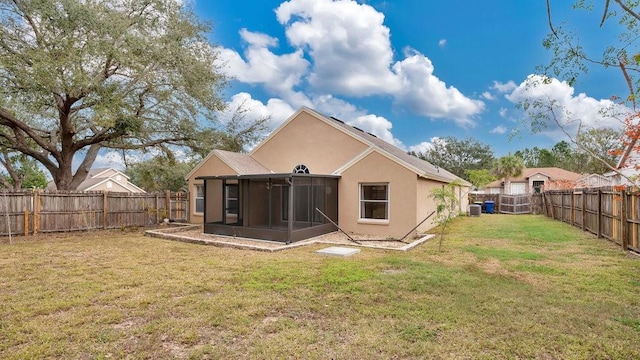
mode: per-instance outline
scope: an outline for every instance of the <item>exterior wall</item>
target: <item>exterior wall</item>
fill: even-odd
[[[215,156],[211,156],[198,170],[194,172],[188,180],[188,185],[189,193],[191,198],[189,200],[190,208],[188,212],[188,222],[198,224],[203,223],[203,219],[204,213],[195,213],[195,195],[196,197],[195,185],[199,184],[203,184],[203,180],[195,180],[196,177],[201,176],[236,175],[236,172]],[[208,199],[208,203],[212,203],[212,199]],[[209,206],[206,203],[205,206]]]
[[[421,178],[417,179],[416,189],[417,209],[414,226],[417,224],[434,211],[436,211],[436,204],[430,196],[431,193],[434,188],[442,187],[443,183],[433,181]],[[433,215],[430,219],[424,222],[417,230],[418,232],[423,233],[437,225],[434,223],[435,215]],[[407,229],[406,233],[410,229]]]
[[[427,216],[436,210],[437,205],[430,197],[432,189],[444,186],[446,186],[446,184],[422,178],[418,178],[416,195],[417,201],[417,210],[415,226]],[[465,213],[468,205],[469,205],[469,198],[468,194],[471,188],[463,186],[459,186],[454,189],[459,204],[457,210],[460,213]],[[435,215],[433,215],[430,219],[424,222],[417,230],[419,233],[423,233],[438,225],[434,223]]]
[[[377,152],[373,152],[362,159],[342,173],[342,177],[339,181],[339,208],[338,212],[339,220],[338,225],[346,232],[374,235],[382,239],[390,237],[402,237],[417,224],[416,219],[417,200],[416,195],[417,177],[415,173],[392,161]],[[373,223],[369,221],[359,219],[360,202],[360,183],[388,183],[389,189],[389,220],[385,223]]]
[[[367,145],[362,142],[305,112],[302,112],[283,127],[272,137],[265,142],[250,155],[275,173],[290,173],[296,165],[303,164],[307,166],[312,174],[331,174],[336,170],[367,149]]]
[[[459,211],[461,214],[466,213],[466,210],[469,204],[469,194],[472,189],[470,187],[460,186],[457,193],[459,204]]]

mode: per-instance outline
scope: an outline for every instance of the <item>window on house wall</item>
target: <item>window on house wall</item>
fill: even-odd
[[[197,184],[199,185],[195,185],[195,212],[198,213],[204,213],[204,185],[202,184]]]
[[[106,186],[106,187],[110,189],[114,186],[113,185],[111,181],[107,181]]]
[[[389,220],[389,188],[388,184],[360,184],[360,219],[381,220]]]
[[[540,193],[544,185],[544,181],[533,181],[532,185],[535,193]]]

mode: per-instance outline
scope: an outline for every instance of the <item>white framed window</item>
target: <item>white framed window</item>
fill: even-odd
[[[106,186],[109,190],[110,189],[113,187],[113,183],[111,181],[107,181]]]
[[[389,183],[361,183],[359,193],[360,211],[359,218],[368,222],[377,222],[388,223],[389,217]]]
[[[195,187],[195,195],[194,199],[195,209],[194,209],[196,213],[204,213],[204,185],[202,184],[197,184],[193,187]]]

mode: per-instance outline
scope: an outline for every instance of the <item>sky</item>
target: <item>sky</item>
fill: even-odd
[[[521,136],[510,136],[514,129],[520,128],[524,114],[515,106],[519,102],[543,93],[559,100],[588,123],[607,125],[597,113],[613,94],[624,93],[624,80],[615,69],[591,71],[572,88],[558,78],[548,85],[532,89],[525,86],[527,77],[536,74],[536,66],[547,64],[552,54],[541,45],[549,31],[545,1],[521,1],[499,0],[475,1],[373,0],[369,1],[325,0],[254,1],[250,3],[233,0],[197,1],[192,5],[200,18],[214,25],[208,40],[218,47],[221,71],[234,79],[225,92],[225,99],[233,105],[245,100],[256,114],[271,114],[270,128],[275,128],[301,106],[307,106],[366,130],[406,150],[424,151],[434,137],[473,138],[491,146],[497,157],[528,147],[550,147],[564,138],[559,132],[551,130],[539,135],[521,132]],[[598,29],[601,12],[596,6],[592,13],[579,12],[572,9],[569,1],[552,1],[554,22],[570,21],[582,23],[580,44],[589,50],[607,42],[616,30],[614,25]]]
[[[515,106],[520,102],[545,96],[555,99],[588,126],[618,126],[608,119],[603,119],[600,110],[611,105],[610,96],[626,92],[623,78],[616,69],[592,69],[572,87],[560,79],[553,79],[552,83],[532,87],[526,85],[537,77],[536,67],[548,63],[552,54],[541,45],[549,31],[545,1],[522,1],[502,0],[480,1],[368,0],[296,0],[282,1],[192,0],[188,3],[199,17],[212,25],[209,41],[219,50],[219,62],[214,65],[232,79],[223,94],[231,109],[244,102],[255,116],[271,115],[269,128],[274,129],[303,105],[370,132],[407,151],[425,151],[434,138],[452,136],[461,139],[470,137],[490,146],[498,157],[529,147],[551,147],[565,137],[558,129],[550,128],[540,134],[533,135],[525,131],[514,137],[513,130],[522,129],[523,112]],[[569,1],[551,1],[554,23],[566,22],[576,25],[582,46],[589,50],[600,50],[618,31],[613,20],[598,28],[602,10],[596,6],[591,13],[572,9]]]

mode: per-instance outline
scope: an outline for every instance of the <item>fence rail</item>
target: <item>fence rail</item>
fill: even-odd
[[[171,192],[138,194],[110,192],[45,191],[37,191],[0,192],[0,237],[11,234],[18,235],[24,235],[49,232],[57,232],[120,228],[133,226],[144,227],[157,224],[166,217],[175,221],[187,221],[188,199],[188,193],[175,193]]]

